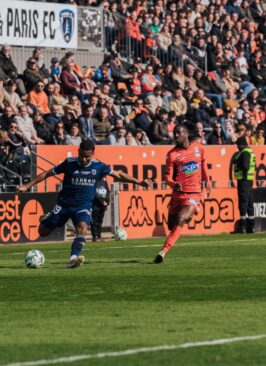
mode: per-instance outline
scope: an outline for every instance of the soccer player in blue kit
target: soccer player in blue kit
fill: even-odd
[[[134,183],[146,188],[151,187],[153,183],[148,179],[141,181],[121,171],[112,170],[109,166],[97,160],[93,159],[95,148],[94,142],[90,140],[86,140],[80,144],[77,158],[72,157],[67,159],[60,164],[49,170],[42,173],[31,181],[24,185],[16,187],[18,194],[28,191],[33,186],[43,181],[52,176],[63,173],[64,175],[62,190],[59,193],[56,205],[41,221],[39,228],[39,235],[46,238],[56,227],[64,225],[68,219],[72,219],[75,229],[75,237],[72,243],[70,257],[67,267],[72,268],[77,267],[83,264],[85,260],[84,256],[80,255],[86,240],[86,235],[87,231],[90,226],[92,201],[94,199],[98,181],[104,176],[109,175],[121,182]]]

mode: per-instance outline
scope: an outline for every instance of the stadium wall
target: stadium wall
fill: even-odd
[[[163,182],[165,170],[165,158],[170,146],[135,147],[97,146],[95,157],[107,163],[115,170],[122,170],[140,179],[150,178],[157,182],[154,186],[155,190],[144,191],[130,185],[123,185],[119,194],[119,225],[126,230],[130,238],[158,236],[164,235],[167,231],[167,206],[169,202],[171,192]],[[237,152],[236,146],[206,146],[206,159],[208,170],[213,186],[212,194],[208,200],[202,200],[200,213],[184,228],[184,234],[214,234],[224,232],[234,232],[236,221],[239,219],[236,183],[233,179],[232,164],[233,155]],[[38,146],[37,153],[54,164],[58,164],[67,157],[77,156],[77,147],[69,146]],[[260,188],[256,194],[256,231],[266,230],[265,218],[266,214],[263,210],[266,206],[266,188]],[[264,146],[254,146],[257,163],[256,182],[258,186],[264,184],[266,176],[266,158]],[[50,178],[45,185],[41,183],[38,187],[38,191],[55,191],[58,187],[58,180]],[[37,159],[38,173],[45,169],[50,169],[52,165],[42,159]]]

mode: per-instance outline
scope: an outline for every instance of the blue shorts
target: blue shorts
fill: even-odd
[[[63,226],[69,219],[71,219],[75,227],[78,223],[82,222],[86,222],[89,227],[91,218],[91,211],[93,210],[83,207],[67,207],[56,204],[56,205],[51,212],[49,212],[47,216],[41,223],[42,224],[48,228],[53,230],[57,227]]]

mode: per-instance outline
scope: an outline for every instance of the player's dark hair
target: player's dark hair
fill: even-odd
[[[181,127],[188,131],[189,133],[188,127],[186,125],[182,124],[178,124],[174,127],[173,134],[175,134],[177,129]]]
[[[80,147],[79,145],[80,150],[87,151],[87,150],[94,151],[95,149],[95,144],[92,140],[88,139],[80,143]]]

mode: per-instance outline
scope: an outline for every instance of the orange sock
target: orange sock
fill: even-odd
[[[173,228],[168,236],[166,241],[163,247],[162,251],[166,254],[171,248],[175,243],[179,237],[182,231],[182,227],[180,226],[174,226],[174,228]]]

